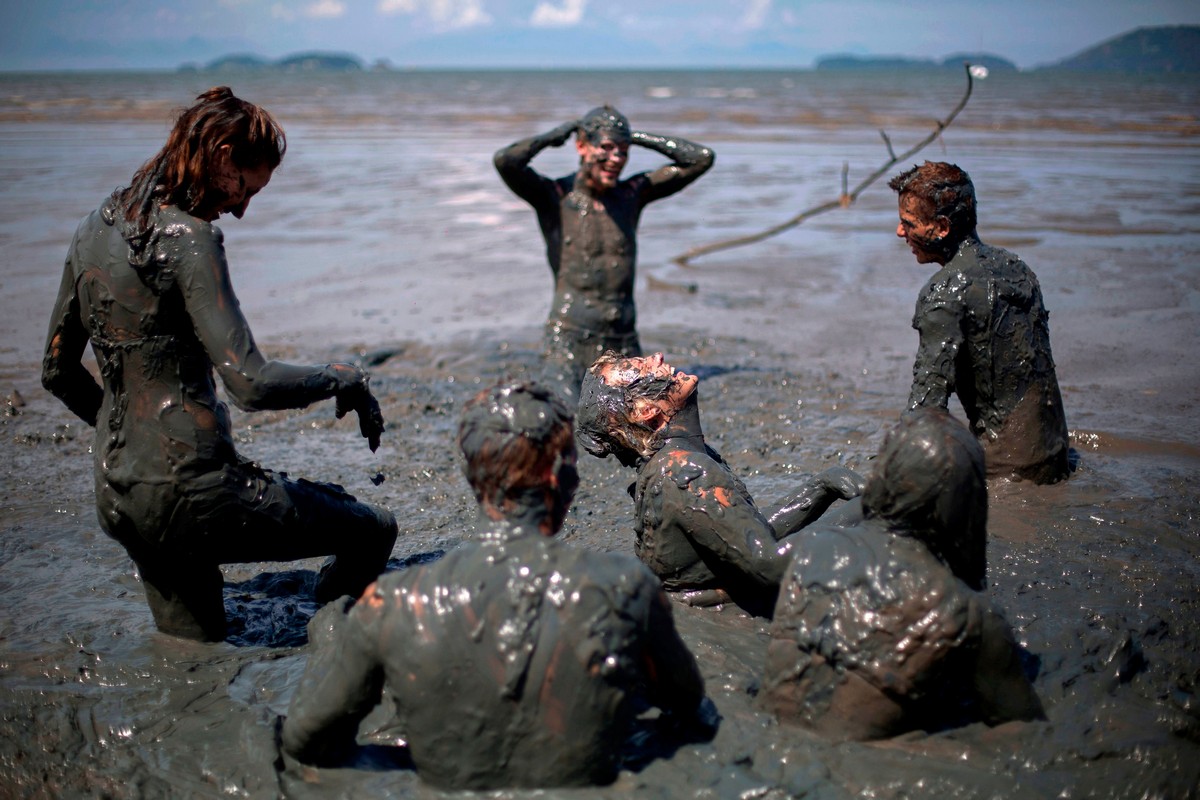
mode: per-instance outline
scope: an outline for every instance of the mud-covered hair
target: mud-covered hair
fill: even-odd
[[[189,213],[204,207],[211,199],[215,159],[221,146],[230,144],[233,163],[241,168],[249,169],[264,166],[274,169],[279,165],[286,150],[286,140],[283,129],[265,109],[236,97],[228,86],[216,86],[197,96],[195,105],[180,111],[164,147],[134,174],[129,186],[114,193],[113,199],[119,213],[130,226],[132,232],[126,236],[134,250],[138,249],[135,238],[146,235],[150,215],[156,205],[175,205]]]
[[[579,136],[589,142],[595,142],[606,133],[616,140],[630,141],[631,135],[631,129],[627,118],[609,104],[600,107],[594,108],[588,112],[580,119],[579,128]]]
[[[901,196],[910,195],[918,198],[931,218],[945,217],[950,221],[951,237],[957,241],[974,232],[977,226],[977,215],[975,190],[969,175],[956,165],[944,162],[926,162],[892,178],[888,185]]]
[[[642,460],[649,458],[662,446],[662,430],[631,420],[637,398],[652,400],[662,397],[670,388],[671,380],[653,379],[635,380],[622,385],[610,385],[600,375],[608,366],[624,362],[628,357],[610,350],[601,355],[587,371],[582,383],[576,417],[577,441],[589,453],[601,459],[612,454],[625,466],[636,466]]]
[[[893,533],[920,540],[958,577],[974,589],[983,589],[986,584],[987,495],[984,454],[976,438],[960,423],[942,409],[919,408],[906,414],[887,435],[863,494],[864,517],[883,519]]]
[[[501,383],[478,394],[466,404],[460,421],[457,440],[464,457],[464,473],[479,503],[503,510],[528,497],[529,491],[540,492],[546,488],[556,461],[569,444],[573,446],[572,413],[566,404],[550,390],[532,383]]]

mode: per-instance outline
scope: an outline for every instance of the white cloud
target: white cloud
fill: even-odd
[[[428,17],[436,26],[449,29],[470,27],[488,24],[493,20],[483,7],[482,0],[379,0],[377,7],[380,13],[387,15],[398,14],[422,14]]]
[[[741,30],[757,30],[763,27],[764,23],[772,5],[772,0],[751,0],[747,4],[745,12],[739,21],[737,27]]]
[[[563,0],[562,6],[558,6],[548,2],[539,2],[530,19],[530,24],[536,27],[569,27],[579,24],[583,17],[588,0]]]
[[[291,21],[295,19],[295,14],[286,6],[282,3],[275,3],[271,8],[271,16],[274,18],[286,21]]]
[[[305,7],[303,13],[307,16],[313,18],[333,18],[342,16],[346,10],[346,4],[340,0],[318,0]]]

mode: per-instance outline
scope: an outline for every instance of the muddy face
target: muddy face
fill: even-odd
[[[216,169],[213,179],[213,198],[208,209],[197,212],[197,216],[208,221],[213,221],[223,214],[231,214],[238,219],[242,218],[252,198],[268,185],[274,170],[265,164],[249,167],[241,167],[236,164],[227,150],[223,149],[217,159]]]
[[[616,187],[628,159],[629,139],[613,138],[616,134],[612,132],[604,132],[596,140],[581,138],[577,140],[576,145],[581,160],[580,169],[586,186],[595,193],[604,193]]]
[[[927,204],[914,194],[906,193],[899,197],[899,213],[900,219],[896,231],[897,237],[904,239],[919,263],[946,264],[945,240],[950,231],[949,221],[943,217],[932,217]]]
[[[679,371],[666,362],[662,352],[649,356],[626,359],[605,365],[600,371],[599,376],[609,386],[626,388],[634,397],[633,421],[648,420],[657,416],[670,421],[695,392],[698,382],[697,376]]]

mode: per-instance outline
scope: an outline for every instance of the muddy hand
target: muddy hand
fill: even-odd
[[[549,146],[557,147],[562,146],[579,127],[579,120],[574,120],[563,124],[547,134]]]
[[[336,417],[340,419],[352,410],[358,414],[360,433],[366,439],[372,452],[376,451],[380,442],[380,437],[386,428],[378,402],[371,393],[365,377],[362,382],[349,389],[338,393],[336,397]]]

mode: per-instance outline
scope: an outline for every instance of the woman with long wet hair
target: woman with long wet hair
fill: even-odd
[[[221,640],[226,632],[220,564],[291,560],[333,554],[316,584],[318,601],[359,594],[384,568],[396,536],[396,522],[390,512],[360,502],[337,486],[287,478],[240,457],[235,451],[228,409],[216,397],[214,370],[237,405],[246,410],[301,408],[334,397],[338,416],[354,411],[373,451],[384,428],[379,406],[369,390],[367,374],[353,365],[297,366],[266,359],[257,348],[231,284],[220,230],[212,224],[222,213],[241,218],[253,196],[266,186],[286,149],[284,133],[268,111],[236,97],[228,87],[214,87],[180,114],[163,149],[81,223],[70,246],[50,325],[43,365],[43,385],[96,430],[94,451],[96,499],[101,527],[125,548],[137,565],[158,630],[192,639]],[[89,340],[97,359],[103,387],[80,362]]]

